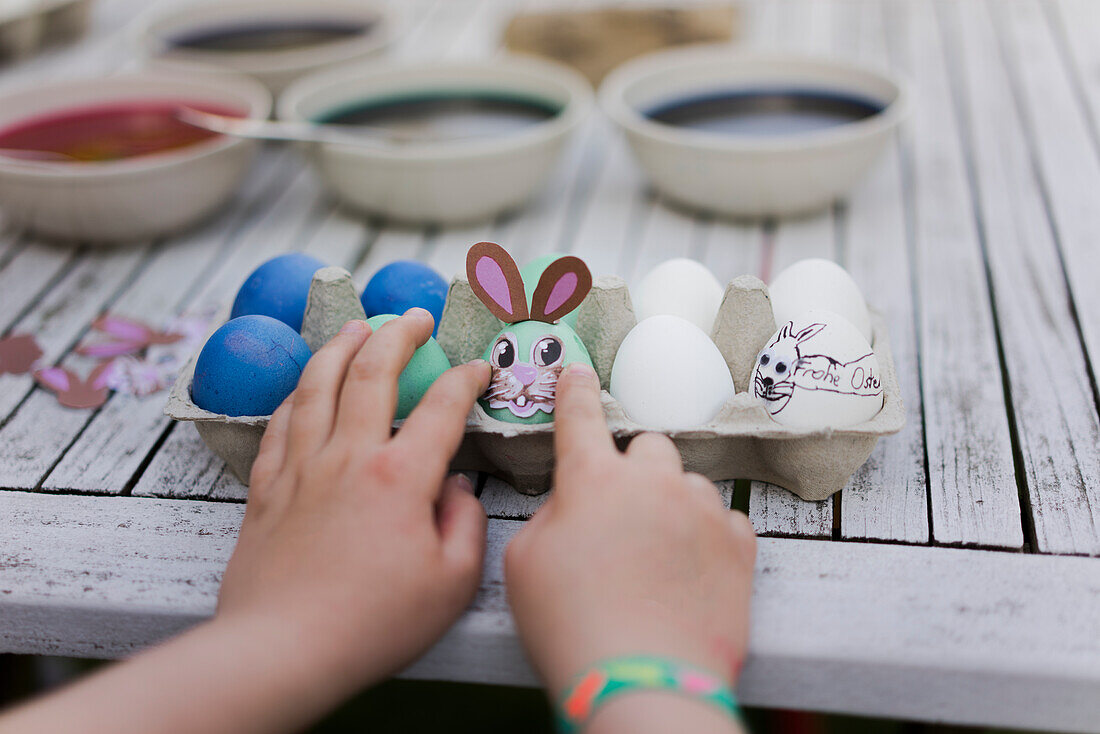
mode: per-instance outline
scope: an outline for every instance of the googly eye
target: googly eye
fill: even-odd
[[[499,337],[493,348],[491,355],[491,362],[493,366],[500,368],[509,368],[514,364],[516,356],[516,350],[514,339],[511,334],[504,334]]]
[[[760,354],[759,359],[759,364],[762,366],[766,366],[771,360],[770,355],[766,352]]]
[[[787,370],[787,364],[783,362],[777,362],[774,369],[777,374],[784,374]]]
[[[532,355],[532,359],[537,366],[546,367],[552,366],[562,360],[564,350],[563,346],[558,338],[552,336],[548,336],[539,340],[535,345]]]

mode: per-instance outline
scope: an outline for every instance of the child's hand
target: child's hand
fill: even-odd
[[[506,552],[506,572],[509,595],[520,634],[535,665],[556,699],[575,676],[602,658],[635,654],[653,654],[683,659],[734,681],[745,653],[755,547],[754,533],[745,515],[725,509],[712,482],[699,475],[683,473],[679,452],[668,438],[648,433],[635,438],[624,455],[615,449],[600,406],[598,382],[590,369],[573,364],[559,378],[555,414],[557,462],[554,495],[518,534]]]
[[[216,618],[244,619],[295,640],[294,650],[313,660],[287,660],[287,666],[318,662],[351,690],[392,674],[415,659],[441,636],[474,596],[481,569],[486,519],[465,477],[444,477],[463,436],[467,414],[488,383],[490,368],[482,362],[452,368],[437,380],[395,436],[390,433],[397,400],[397,378],[416,348],[427,341],[433,326],[429,313],[417,309],[380,327],[368,340],[370,329],[363,321],[350,323],[310,360],[296,391],[273,415],[252,470],[247,510],[236,549],[225,572]]]

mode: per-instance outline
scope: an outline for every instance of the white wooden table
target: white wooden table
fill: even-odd
[[[327,200],[295,151],[266,150],[241,196],[214,223],[178,238],[117,250],[51,245],[10,230],[0,236],[0,332],[36,333],[48,362],[88,369],[73,352],[94,317],[107,310],[155,322],[224,303],[255,264],[290,247],[352,269],[360,282],[393,258],[421,258],[449,276],[460,268],[468,244],[487,238],[502,242],[521,260],[552,250],[578,253],[596,270],[635,279],[660,260],[679,255],[698,257],[722,279],[749,272],[765,277],[800,257],[834,257],[852,272],[872,304],[887,313],[909,415],[905,431],[881,443],[848,487],[831,501],[809,504],[765,483],[727,482],[722,493],[748,512],[761,536],[750,656],[739,692],[746,704],[1054,730],[1100,731],[1100,427],[1096,373],[1100,339],[1100,6],[1087,0],[944,1],[781,0],[747,6],[745,43],[843,55],[908,75],[915,89],[912,119],[874,173],[848,202],[811,219],[760,224],[716,221],[675,212],[646,190],[624,144],[598,116],[582,131],[545,196],[520,216],[464,230],[398,230],[345,215]],[[25,376],[3,375],[0,389],[0,651],[121,657],[210,615],[243,512],[245,490],[204,447],[191,425],[172,425],[161,413],[165,395],[141,399],[116,394],[98,411],[67,410]],[[500,566],[503,546],[541,502],[483,477],[479,493],[491,517],[486,578],[473,608],[408,676],[533,685],[507,609]],[[405,58],[494,54],[501,20],[516,4],[500,0],[422,0],[410,5],[410,31],[394,53]],[[118,31],[142,4],[137,0],[102,0],[89,39],[0,72],[0,88],[57,77],[107,72],[131,63]]]

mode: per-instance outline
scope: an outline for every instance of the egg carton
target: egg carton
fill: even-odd
[[[22,58],[35,52],[46,43],[69,40],[84,33],[89,23],[92,0],[0,0],[0,60]]]
[[[727,285],[711,336],[731,371],[736,392],[711,421],[694,429],[667,432],[679,450],[686,470],[700,473],[713,480],[757,479],[785,487],[804,500],[823,500],[843,488],[856,470],[867,460],[879,437],[900,431],[905,415],[886,328],[881,315],[872,310],[873,345],[880,367],[885,401],[880,412],[869,421],[842,429],[804,429],[776,423],[747,388],[756,357],[776,329],[766,285],[753,276],[740,276]],[[525,494],[541,494],[550,488],[553,466],[553,423],[531,424],[504,422],[491,418],[478,403],[467,418],[466,436],[451,466],[456,470],[482,471],[498,477]],[[585,344],[601,382],[603,407],[609,428],[621,447],[647,428],[632,421],[607,390],[615,353],[636,321],[625,281],[612,275],[598,278],[577,312],[576,331]],[[165,413],[177,420],[194,422],[205,443],[246,483],[269,416],[230,417],[201,410],[189,397],[197,354],[185,367],[172,390]],[[479,358],[503,326],[477,298],[466,279],[459,276],[451,283],[437,338],[453,365]],[[303,335],[314,350],[329,339],[347,319],[364,317],[355,286],[345,270],[325,267],[315,275],[303,323]]]

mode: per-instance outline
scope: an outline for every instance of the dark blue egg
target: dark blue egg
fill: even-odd
[[[300,332],[313,274],[326,263],[303,253],[293,252],[270,259],[253,271],[238,291],[231,313],[231,318],[249,315],[264,315],[280,321]]]
[[[434,336],[437,332],[447,294],[448,284],[436,271],[424,264],[416,261],[396,261],[380,269],[369,281],[361,297],[362,304],[368,317],[384,314],[404,314],[409,308],[419,307],[429,311],[435,320]]]
[[[191,391],[192,399],[198,407],[214,413],[233,416],[270,415],[296,387],[302,372],[311,356],[311,351],[302,337],[286,324],[266,316],[250,315],[230,320],[213,333],[204,345],[197,361]]]

